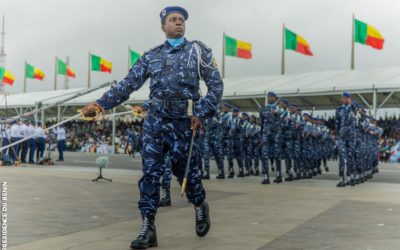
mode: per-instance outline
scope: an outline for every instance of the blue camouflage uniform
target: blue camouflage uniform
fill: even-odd
[[[362,164],[363,154],[362,150],[363,148],[363,129],[364,131],[363,125],[365,117],[362,115],[360,111],[362,108],[358,103],[354,102],[353,103],[353,107],[355,114],[355,118],[354,116],[355,121],[354,132],[354,144],[355,142],[354,149],[354,162],[355,166],[354,170],[354,174],[356,174],[356,179],[358,180],[363,174],[363,162]]]
[[[303,169],[304,177],[310,178],[312,177],[313,163],[313,137],[314,129],[315,129],[311,121],[311,120],[306,121],[305,119],[304,123],[303,130],[302,144],[301,149],[302,147],[303,163],[304,164]],[[311,116],[307,114],[303,114],[305,118],[307,116],[311,118]]]
[[[349,177],[354,173],[355,163],[354,155],[355,151],[355,116],[353,108],[351,104],[349,105],[342,105],[336,109],[336,128],[338,132],[338,138],[339,160],[339,176],[344,178],[345,170],[348,177]]]
[[[145,53],[133,66],[126,77],[102,96],[97,103],[107,110],[122,103],[128,99],[131,93],[142,87],[146,80],[150,78],[150,99],[147,103],[148,113],[143,125],[142,144],[142,166],[143,175],[138,184],[140,191],[140,199],[138,204],[143,217],[154,216],[157,210],[160,198],[160,178],[166,153],[170,158],[173,173],[181,184],[183,180],[192,133],[191,128],[191,120],[188,114],[189,100],[193,100],[193,115],[203,120],[217,112],[223,92],[223,84],[221,76],[217,68],[210,49],[198,41],[190,41],[185,39],[182,44],[174,47],[167,41]],[[206,195],[201,180],[201,176],[199,168],[200,162],[200,156],[198,140],[198,135],[196,137],[191,160],[186,193],[188,200],[198,207],[204,200]],[[199,82],[202,78],[209,89],[206,96],[201,98]]]
[[[327,168],[327,160],[331,158],[331,154],[333,146],[333,140],[332,140],[330,132],[326,125],[323,125],[322,128],[322,149],[323,151],[322,156],[322,160],[326,171],[330,169]]]
[[[210,159],[212,155],[216,162],[218,170],[218,175],[224,175],[223,155],[222,142],[223,130],[222,123],[221,119],[217,113],[215,116],[207,119],[204,123],[205,134],[204,135],[204,155],[203,160],[204,158],[204,175],[208,176],[210,173]]]
[[[260,162],[262,157],[262,146],[263,144],[261,132],[260,119],[257,119],[256,125],[256,129],[255,138],[253,142],[254,158],[254,167],[257,175],[260,175],[258,174],[260,172],[259,169]]]
[[[302,119],[300,115],[299,116],[296,112],[290,113],[290,114],[292,122],[291,124],[292,126],[291,130],[292,142],[292,161],[294,169],[294,173],[295,172],[297,177],[301,176],[300,175],[301,163],[300,164],[301,158],[301,143]]]
[[[131,147],[131,153],[134,158],[134,156],[136,147],[137,135],[135,131],[133,130],[135,129],[129,129],[128,134],[128,142]]]
[[[276,140],[277,142],[276,147],[277,155],[281,155],[276,159],[277,173],[277,177],[281,177],[281,159],[285,159],[286,172],[288,176],[293,176],[293,173],[291,172],[292,164],[291,160],[292,156],[292,121],[289,113],[287,109],[285,110],[282,109],[279,113],[279,128],[276,134]]]
[[[164,190],[169,190],[172,177],[171,162],[171,160],[168,154],[166,154],[164,160],[162,167],[162,173],[161,188]]]
[[[276,127],[278,119],[277,114],[278,109],[276,104],[267,104],[261,109],[260,114],[261,124],[262,146],[262,162],[264,177],[265,179],[269,179],[269,159],[277,157],[274,151],[275,139]]]
[[[260,127],[256,124],[255,120],[254,122],[248,122],[245,126],[245,141],[243,145],[244,145],[245,158],[245,166],[247,170],[248,171],[249,171],[253,174],[259,175],[259,145]]]
[[[205,133],[204,127],[201,127],[198,133],[199,153],[200,151],[200,170],[202,177],[204,173],[203,159],[204,157],[205,148],[204,150]]]
[[[228,170],[232,178],[234,174],[233,163],[233,152],[232,131],[231,132],[232,125],[232,117],[230,113],[228,112],[224,112],[221,114],[222,128],[223,132],[222,133],[222,137],[223,151],[222,158],[224,159],[226,155],[226,157],[228,161]]]
[[[233,169],[233,159],[236,159],[237,161],[238,166],[239,170],[239,175],[237,176],[241,177],[244,173],[244,167],[243,169],[244,161],[244,154],[243,150],[244,136],[244,121],[238,116],[234,116],[236,117],[232,117],[231,129],[232,133],[232,159],[229,163],[230,170],[231,169]]]

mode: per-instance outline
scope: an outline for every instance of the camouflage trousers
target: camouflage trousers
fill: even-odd
[[[355,141],[354,138],[339,138],[338,142],[339,156],[339,176],[344,176],[345,170],[348,177],[349,176],[355,172],[354,165],[355,167],[355,161],[354,156],[355,152],[354,150],[355,144],[354,146]]]
[[[244,159],[243,144],[243,139],[239,137],[233,137],[232,140],[232,145],[233,143],[232,150],[232,156],[231,160],[228,159],[229,168],[229,172],[234,172],[233,167],[234,163],[233,159],[236,159],[238,164],[239,172],[243,172]]]
[[[204,140],[204,150],[203,155],[205,172],[208,174],[210,173],[210,160],[211,156],[213,156],[216,162],[219,174],[221,174],[224,172],[223,157],[223,151],[222,147],[221,140],[215,139],[209,137],[205,137]]]
[[[167,153],[171,162],[171,168],[172,172],[177,178],[179,183],[182,184],[185,170],[192,133],[190,128],[191,124],[190,118],[172,119],[163,117],[151,111],[146,118],[143,125],[142,148],[142,166],[143,175],[138,184],[140,191],[140,199],[138,203],[142,216],[155,215],[159,204],[160,196],[160,178],[163,171],[163,165]],[[192,203],[198,206],[202,203],[206,196],[201,180],[200,165],[200,156],[198,138],[196,138],[190,163],[186,193],[188,200]]]
[[[259,144],[257,138],[251,138],[244,144],[245,162],[245,166],[247,171],[249,171],[253,166],[254,168],[254,170],[258,170],[259,165],[260,149]]]
[[[164,164],[162,166],[162,176],[161,185],[162,189],[170,189],[170,185],[172,177],[171,163],[170,159],[168,155],[166,155],[164,160]]]

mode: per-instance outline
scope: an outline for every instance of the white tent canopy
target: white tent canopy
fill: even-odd
[[[389,107],[397,107],[400,103],[400,67],[391,67],[387,68],[380,68],[365,70],[344,70],[313,72],[291,75],[279,75],[263,76],[224,80],[224,93],[223,100],[245,110],[256,110],[263,105],[267,91],[274,91],[280,96],[288,98],[290,102],[294,102],[306,108],[321,109],[332,109],[340,104],[340,93],[344,91],[349,91],[358,102],[362,103],[375,113],[378,108]],[[7,108],[18,108],[35,107],[40,101],[43,104],[49,104],[63,99],[77,92],[85,90],[84,89],[75,89],[33,92],[7,95]],[[94,101],[110,88],[106,87],[69,101],[60,106],[80,106]],[[141,103],[148,99],[149,93],[148,82],[140,90],[131,94],[128,103]],[[0,109],[6,109],[6,104],[4,96],[0,96]],[[201,87],[203,95],[206,95],[207,88],[203,82]]]

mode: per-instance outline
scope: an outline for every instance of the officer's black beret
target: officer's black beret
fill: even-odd
[[[160,19],[162,20],[168,16],[168,15],[173,13],[177,13],[181,14],[184,18],[186,21],[188,18],[188,13],[184,8],[177,6],[171,6],[164,8],[160,13]]]
[[[284,99],[284,98],[279,101],[282,102],[286,103],[287,106],[289,104],[287,99]]]
[[[266,94],[269,96],[275,96],[273,97],[277,98],[277,94],[276,96],[275,92],[271,91]]]
[[[346,97],[351,98],[351,94],[348,92],[343,92],[342,97]]]

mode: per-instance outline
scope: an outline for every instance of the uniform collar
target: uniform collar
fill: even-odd
[[[177,50],[186,45],[188,41],[185,37],[184,40],[181,44],[176,47],[175,48],[171,46],[171,45],[168,41],[167,39],[164,44],[165,44],[166,47],[173,50],[173,49]]]

